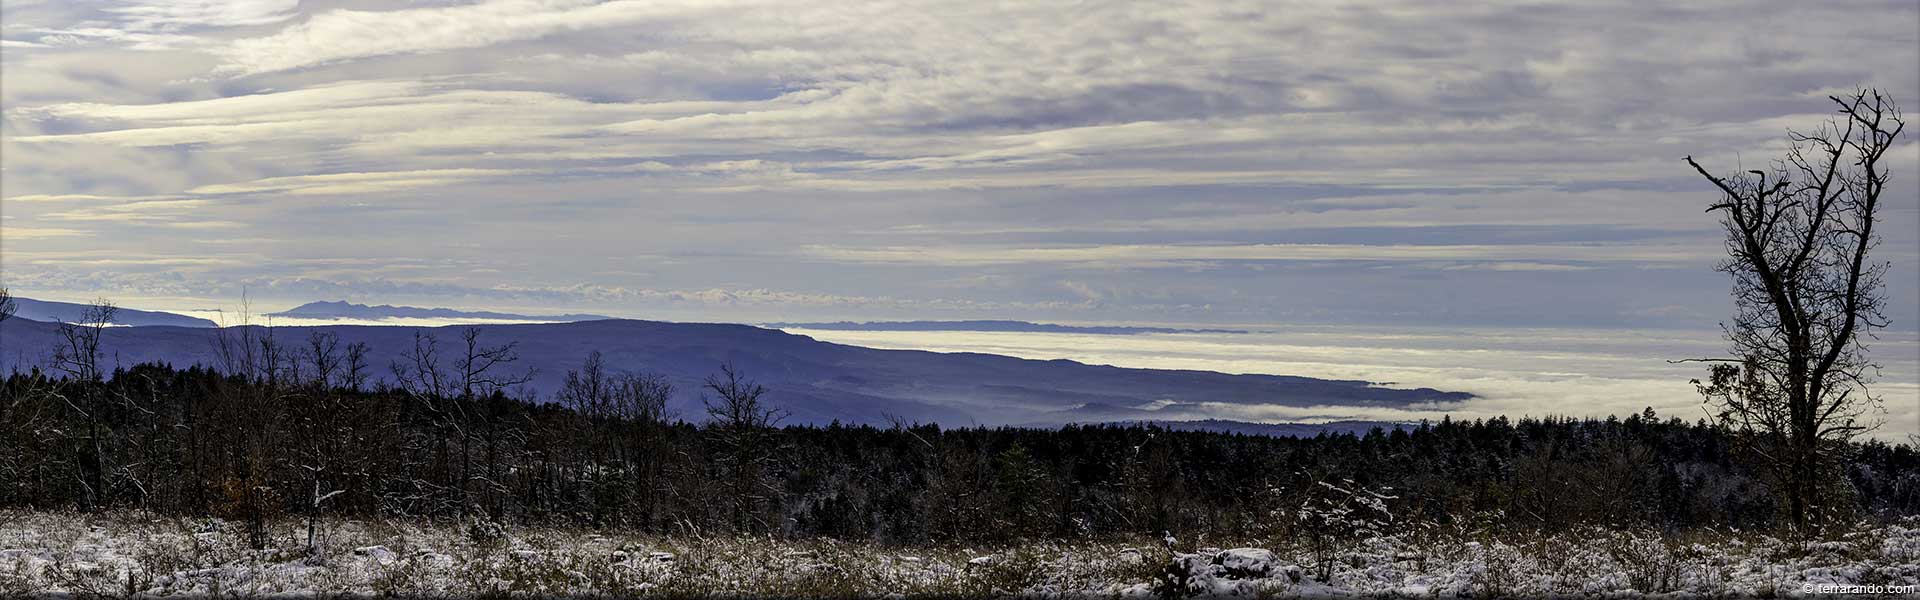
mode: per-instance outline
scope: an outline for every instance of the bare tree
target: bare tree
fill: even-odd
[[[723,484],[732,503],[732,518],[738,531],[757,531],[767,528],[766,505],[779,497],[779,490],[767,475],[774,458],[771,429],[788,415],[785,411],[771,406],[762,399],[768,391],[764,386],[749,380],[731,364],[722,364],[720,374],[708,377],[704,387],[717,397],[703,399],[711,428],[723,453],[721,459],[727,471]]]
[[[231,470],[218,476],[226,511],[243,521],[251,544],[258,549],[268,542],[268,523],[279,510],[279,495],[271,484],[283,447],[291,442],[284,432],[288,390],[281,388],[282,373],[298,372],[298,352],[289,352],[277,339],[270,319],[255,326],[248,297],[243,293],[237,315],[229,322],[223,310],[222,322],[212,338],[213,349],[222,371],[230,377],[238,377],[242,383],[223,382],[213,390],[217,403],[229,406],[245,406],[249,409],[235,415],[231,424],[236,439],[225,442],[238,446],[233,451],[238,460]]]
[[[623,374],[616,382],[615,407],[626,430],[620,437],[629,471],[627,497],[636,510],[630,520],[646,528],[652,528],[662,494],[660,490],[664,477],[665,460],[670,450],[663,426],[670,417],[666,405],[673,394],[674,386],[665,376],[655,373]]]
[[[112,323],[118,308],[105,299],[99,299],[88,306],[76,320],[59,324],[61,339],[54,352],[53,365],[72,379],[88,382],[100,381],[104,375],[100,365],[100,342],[104,329]]]
[[[469,483],[477,482],[485,486],[490,496],[505,489],[497,479],[497,435],[499,428],[493,411],[487,409],[490,404],[503,397],[502,392],[531,381],[537,372],[532,368],[512,369],[511,365],[519,360],[516,342],[489,347],[480,343],[482,328],[469,326],[462,330],[462,339],[465,351],[457,361],[462,395],[457,403],[461,448],[461,468],[459,490],[461,517],[471,508]],[[487,452],[485,474],[474,474],[472,462],[476,427],[484,433],[479,438]]]
[[[621,419],[635,424],[646,425],[664,423],[669,417],[666,404],[673,394],[674,386],[665,376],[655,373],[623,374],[615,379],[615,412]]]
[[[356,392],[360,392],[369,376],[367,358],[371,348],[364,342],[354,342],[347,346],[341,373],[342,378],[337,386]]]
[[[716,399],[704,399],[707,414],[716,426],[728,429],[765,429],[775,426],[788,415],[785,411],[771,406],[762,400],[768,390],[763,386],[749,380],[731,364],[722,364],[720,374],[707,377],[704,387],[716,395]]]
[[[517,342],[491,347],[484,346],[478,341],[483,329],[477,327],[466,327],[461,331],[465,350],[457,365],[460,371],[462,395],[467,398],[485,397],[532,380],[535,374],[533,368],[508,371],[510,364],[518,361]]]
[[[416,330],[413,334],[412,344],[405,357],[392,361],[390,368],[399,389],[425,409],[433,424],[433,431],[424,435],[409,436],[408,444],[419,450],[431,449],[443,457],[449,453],[449,430],[463,438],[467,435],[456,406],[451,407],[447,392],[452,384],[441,363],[438,339],[433,333]],[[439,460],[438,472],[432,480],[416,477],[410,482],[414,496],[405,498],[408,502],[424,499],[432,505],[434,511],[464,512],[464,506],[449,505],[465,499],[449,493],[449,488],[459,483],[448,481],[452,477],[444,472],[444,460]]]
[[[307,357],[312,363],[311,381],[315,388],[325,388],[334,386],[336,378],[341,367],[341,357],[339,351],[339,340],[337,334],[317,330],[310,333],[308,340]]]
[[[589,353],[580,370],[569,370],[556,397],[557,402],[590,420],[607,417],[611,411],[609,390],[610,384],[602,354],[597,350]]]
[[[638,374],[612,371],[600,351],[591,351],[578,370],[569,370],[554,398],[555,402],[572,410],[581,421],[576,425],[582,461],[594,467],[581,477],[591,499],[595,522],[604,524],[616,520],[645,524],[651,521],[656,499],[662,456],[666,453],[661,428],[673,387],[665,376],[649,373]]]
[[[403,359],[397,359],[389,365],[399,387],[410,396],[434,402],[445,397],[448,383],[440,365],[438,340],[434,335],[416,330],[413,334],[413,342],[409,352]]]
[[[273,381],[280,352],[279,346],[274,340],[270,323],[266,326],[254,326],[249,300],[243,295],[236,317],[230,323],[223,310],[222,321],[213,338],[214,351],[221,368],[227,374],[240,376],[251,382]]]
[[[511,365],[518,361],[517,342],[488,347],[480,342],[482,328],[466,327],[461,334],[464,351],[455,357],[451,372],[441,365],[437,338],[431,334],[415,331],[413,349],[405,360],[393,362],[391,368],[402,389],[422,402],[444,434],[434,442],[447,452],[457,453],[458,470],[447,483],[453,489],[452,508],[463,518],[471,508],[469,484],[475,481],[472,462],[476,427],[482,428],[490,435],[496,429],[481,404],[492,401],[502,392],[532,380],[535,374],[534,369],[512,370]],[[450,433],[458,448],[449,447],[444,433]],[[493,485],[490,479],[480,483]]]
[[[666,402],[671,395],[674,386],[664,376],[651,373],[639,374],[609,371],[602,353],[596,350],[589,353],[580,370],[569,370],[554,400],[589,419],[604,419],[628,422],[660,422],[666,417]]]
[[[1717,177],[1688,156],[1687,163],[1716,186],[1723,196],[1707,210],[1721,213],[1729,257],[1718,269],[1732,275],[1736,314],[1732,323],[1723,325],[1734,359],[1715,359],[1707,382],[1694,381],[1723,424],[1752,434],[1755,450],[1768,460],[1782,486],[1794,524],[1804,527],[1819,504],[1822,470],[1849,439],[1878,425],[1867,413],[1879,404],[1867,387],[1877,367],[1866,359],[1866,343],[1873,329],[1884,326],[1882,280],[1889,263],[1871,261],[1882,194],[1890,177],[1885,159],[1905,125],[1893,101],[1876,90],[1861,90],[1847,97],[1831,97],[1838,106],[1837,116],[1812,133],[1791,132],[1787,156],[1764,169]]]
[[[60,323],[59,330],[61,338],[53,353],[53,366],[79,385],[79,402],[67,397],[67,406],[83,416],[87,424],[87,461],[83,461],[84,471],[79,478],[86,489],[84,500],[86,506],[93,507],[102,502],[105,492],[106,455],[104,449],[103,385],[104,372],[101,366],[101,338],[106,327],[111,324],[117,311],[116,307],[105,299],[99,299],[87,307],[76,321]]]
[[[555,399],[559,404],[572,410],[580,421],[574,425],[578,441],[575,458],[586,465],[577,478],[590,501],[592,515],[596,523],[603,524],[617,512],[619,486],[614,458],[618,444],[615,401],[615,376],[609,373],[602,354],[597,350],[589,353],[578,370],[568,370]]]

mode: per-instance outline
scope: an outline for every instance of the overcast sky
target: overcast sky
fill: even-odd
[[[1709,186],[1680,162],[1689,153],[1715,169],[1753,168],[1778,155],[1787,127],[1812,128],[1831,107],[1825,96],[1870,84],[1920,108],[1920,2],[1604,3],[1552,6],[1483,3],[989,2],[319,1],[5,0],[0,50],[0,100],[4,106],[0,255],[6,283],[28,296],[178,308],[231,305],[245,292],[269,307],[323,299],[477,308],[574,310],[669,319],[1012,318],[1055,321],[1709,327],[1730,312]],[[1896,328],[1920,322],[1920,146],[1912,134],[1898,150],[1886,245]]]

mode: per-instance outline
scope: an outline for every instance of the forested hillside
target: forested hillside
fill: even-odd
[[[659,532],[742,532],[916,543],[1172,533],[1184,536],[1307,535],[1293,511],[1308,506],[1373,506],[1399,523],[1493,522],[1554,528],[1583,524],[1671,527],[1775,525],[1783,517],[1768,483],[1734,436],[1718,428],[1647,414],[1607,420],[1497,420],[1425,424],[1408,431],[1284,438],[1132,427],[945,429],[933,425],[779,427],[780,412],[743,373],[720,373],[705,390],[713,417],[699,426],[670,420],[661,410],[664,380],[616,374],[591,361],[566,375],[567,384],[546,403],[427,382],[359,389],[317,372],[262,379],[146,364],[95,382],[15,373],[0,388],[0,505],[18,507],[139,507],[172,514],[217,516],[254,523],[313,515],[405,515],[476,522],[569,524]],[[1851,497],[1849,516],[1920,513],[1920,458],[1910,446],[1859,444],[1829,490]]]

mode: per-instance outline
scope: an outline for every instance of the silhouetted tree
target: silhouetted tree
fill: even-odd
[[[59,323],[60,340],[53,353],[53,365],[70,379],[84,384],[77,387],[78,403],[68,396],[68,406],[85,417],[88,460],[78,463],[85,469],[84,480],[87,490],[82,499],[82,506],[95,507],[106,492],[105,478],[107,470],[105,449],[104,386],[97,385],[105,376],[101,366],[101,340],[104,330],[113,320],[118,308],[104,299],[99,299],[87,307],[76,321]]]
[[[1875,426],[1866,413],[1879,402],[1867,389],[1875,366],[1867,360],[1865,340],[1873,329],[1884,326],[1882,277],[1889,264],[1868,258],[1876,243],[1881,197],[1890,178],[1886,157],[1905,125],[1894,102],[1876,90],[1861,90],[1845,98],[1833,97],[1839,115],[1812,133],[1791,132],[1787,156],[1769,167],[1726,177],[1715,175],[1689,157],[1686,162],[1718,188],[1723,197],[1707,210],[1721,213],[1730,257],[1718,269],[1733,276],[1736,317],[1724,327],[1734,358],[1716,361],[1706,382],[1694,381],[1722,423],[1753,435],[1754,449],[1770,460],[1794,524],[1804,527],[1821,503],[1821,485],[1837,465],[1832,460],[1851,438]]]
[[[771,429],[786,417],[786,412],[765,402],[766,387],[746,379],[732,364],[722,364],[720,374],[708,377],[704,387],[715,396],[703,399],[710,420],[709,427],[716,435],[719,446],[726,493],[731,502],[733,526],[745,532],[766,530],[765,510],[780,490],[767,477],[773,455]]]
[[[360,391],[369,376],[367,358],[370,348],[365,342],[354,342],[347,346],[342,369],[342,379],[337,385],[352,391]]]

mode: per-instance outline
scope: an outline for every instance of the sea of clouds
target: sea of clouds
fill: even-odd
[[[1726,345],[1717,331],[1666,331],[1623,329],[1427,328],[1419,327],[1311,326],[1267,330],[1244,334],[1176,334],[1110,335],[990,332],[905,332],[788,330],[822,340],[871,347],[990,353],[1038,359],[1063,359],[1125,367],[1291,375],[1376,382],[1393,387],[1424,387],[1473,393],[1478,397],[1461,405],[1415,407],[1411,409],[1218,404],[1211,407],[1218,418],[1258,421],[1399,420],[1536,416],[1623,416],[1652,408],[1661,415],[1693,420],[1710,416],[1689,380],[1705,375],[1705,365],[1670,361],[1724,355]],[[1884,333],[1871,346],[1872,356],[1883,365],[1873,390],[1883,401],[1882,424],[1874,436],[1900,442],[1920,432],[1920,334],[1898,331]]]

